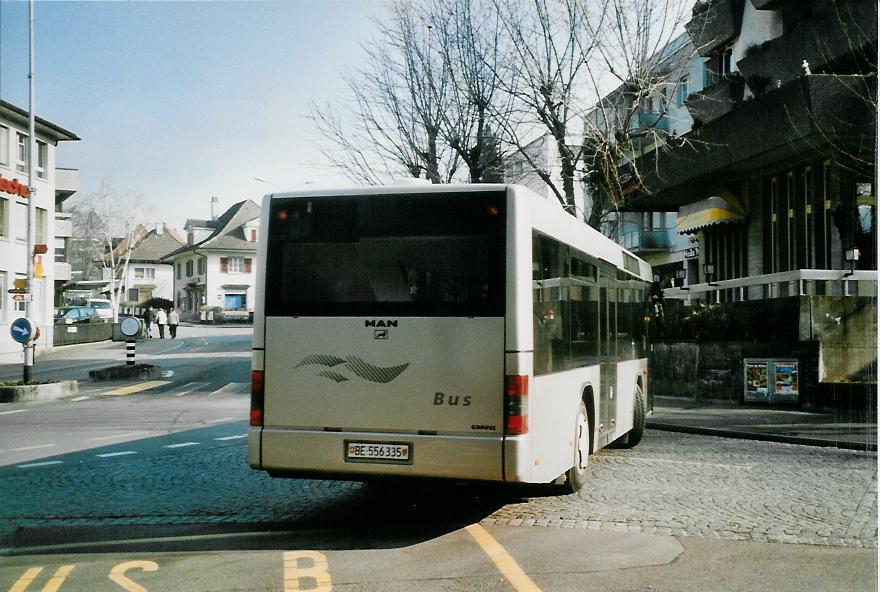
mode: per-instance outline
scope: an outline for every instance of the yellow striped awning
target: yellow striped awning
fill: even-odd
[[[718,196],[713,196],[697,202],[683,206],[679,209],[676,224],[676,229],[679,234],[690,234],[700,229],[713,225],[729,223],[743,223],[745,219],[745,214],[741,207],[732,199],[728,199]]]

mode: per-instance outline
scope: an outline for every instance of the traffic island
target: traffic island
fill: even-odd
[[[78,382],[73,379],[53,382],[43,382],[24,384],[20,381],[0,383],[0,403],[52,400],[69,397],[78,394]]]
[[[162,368],[151,364],[142,364],[126,365],[125,364],[89,371],[89,378],[94,381],[106,381],[130,379],[151,379],[161,377]]]

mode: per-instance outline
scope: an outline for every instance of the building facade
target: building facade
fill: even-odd
[[[70,279],[70,269],[64,261],[67,239],[73,234],[69,216],[61,211],[63,202],[78,190],[79,175],[77,170],[56,168],[56,152],[59,142],[80,140],[75,134],[41,118],[36,117],[37,162],[35,179],[28,180],[29,118],[27,111],[0,99],[0,360],[7,363],[23,360],[22,347],[10,338],[10,324],[17,318],[25,316],[26,304],[8,291],[27,278],[28,258],[35,255],[27,253],[28,186],[32,184],[35,191],[36,220],[35,279],[30,288],[30,318],[42,329],[36,345],[38,351],[51,348],[53,344],[52,332],[56,285]]]
[[[188,220],[185,226],[187,234],[187,244],[161,260],[174,266],[174,302],[182,317],[189,320],[207,320],[209,315],[213,318],[248,319],[253,311],[256,256],[260,209],[253,201],[247,200],[234,205],[216,219],[208,220]]]
[[[801,385],[809,403],[823,406],[842,391],[834,385],[861,385],[856,390],[876,396],[876,141],[877,3],[859,0],[785,2],[780,0],[711,0],[697,3],[687,30],[705,62],[706,88],[686,99],[694,123],[682,146],[641,156],[644,190],[638,192],[634,207],[644,212],[677,211],[677,233],[693,238],[695,249],[679,269],[685,285],[663,290],[666,301],[693,306],[714,304],[729,312],[724,323],[742,336],[744,356],[750,351],[801,361]],[[783,326],[774,324],[782,315],[790,320]],[[751,317],[757,326],[745,325]]]

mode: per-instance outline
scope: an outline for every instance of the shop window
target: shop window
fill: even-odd
[[[244,310],[246,307],[246,294],[242,293],[238,293],[236,294],[226,294],[224,298],[224,308],[228,310]]]

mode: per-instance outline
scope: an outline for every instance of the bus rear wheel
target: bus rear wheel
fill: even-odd
[[[614,443],[615,447],[624,448],[631,448],[636,446],[641,440],[643,436],[645,427],[646,404],[644,395],[641,384],[637,383],[634,392],[634,409],[633,428]]]
[[[591,448],[591,441],[592,431],[589,417],[585,403],[581,401],[577,417],[577,421],[575,435],[575,453],[574,464],[566,473],[566,477],[563,488],[566,493],[575,493],[583,487],[586,481],[586,470],[588,465]]]

